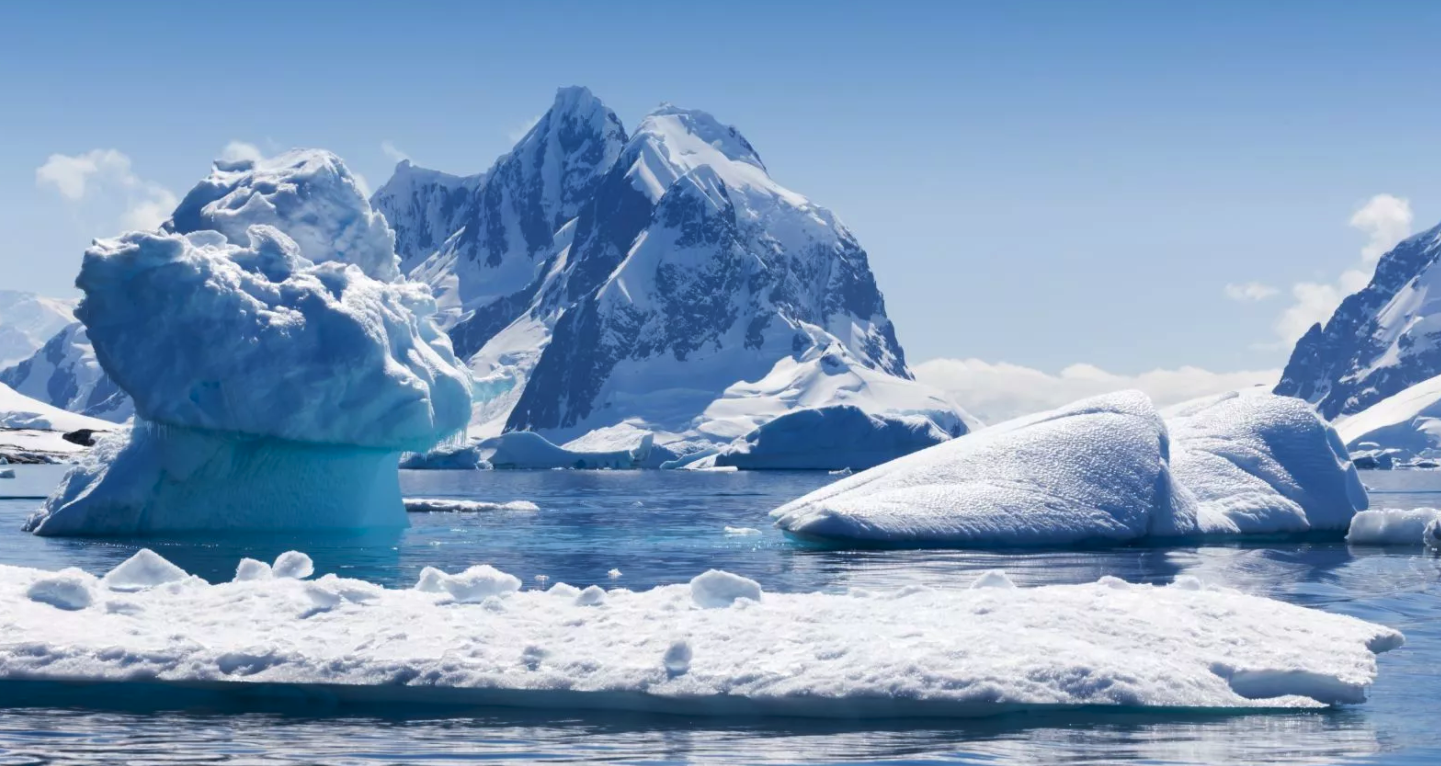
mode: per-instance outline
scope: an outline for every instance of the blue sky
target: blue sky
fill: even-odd
[[[1274,369],[1289,351],[1275,329],[1298,284],[1335,288],[1345,271],[1364,270],[1368,232],[1347,223],[1376,194],[1403,197],[1420,229],[1441,221],[1441,101],[1432,96],[1441,66],[1432,40],[1441,5],[1424,3],[1237,2],[940,3],[506,4],[137,4],[9,4],[0,9],[0,92],[5,114],[0,153],[0,286],[66,295],[86,241],[119,232],[125,209],[189,189],[228,141],[246,141],[267,150],[316,145],[336,151],[376,187],[394,166],[385,141],[423,165],[466,174],[485,169],[564,84],[587,84],[631,126],[660,100],[705,109],[742,130],[780,182],[835,210],[865,245],[911,360],[951,357],[1014,363],[1052,373],[1079,362],[1125,375],[1190,365],[1217,371]],[[50,154],[80,155],[110,149],[128,157],[128,171],[82,191],[36,181]]]

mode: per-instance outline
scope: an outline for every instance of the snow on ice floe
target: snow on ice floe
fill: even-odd
[[[1347,530],[1356,511],[1367,508],[1367,495],[1337,433],[1316,415],[1314,409],[1302,400],[1255,391],[1207,397],[1174,406],[1163,411],[1172,440],[1171,463],[1173,475],[1196,499],[1199,530],[1205,534],[1268,534]]]
[[[533,512],[540,510],[538,505],[530,501],[521,500],[504,502],[495,502],[475,501],[447,498],[403,498],[406,511],[414,513],[437,512],[471,512],[504,511]]]
[[[271,685],[320,688],[338,701],[444,702],[578,709],[624,709],[687,714],[774,714],[820,716],[979,716],[1025,709],[1086,706],[1235,709],[1312,707],[1363,702],[1377,671],[1375,655],[1403,644],[1400,632],[1359,620],[1203,585],[1192,577],[1171,586],[1130,585],[1114,578],[1094,584],[1016,588],[999,572],[986,573],[973,588],[777,594],[744,577],[712,569],[687,583],[636,591],[556,584],[546,591],[522,591],[519,579],[484,565],[451,574],[427,567],[411,589],[390,589],[330,575],[314,579],[255,577],[214,585],[158,565],[150,556],[123,578],[101,578],[82,572],[0,566],[0,680],[139,681],[254,693]]]
[[[1441,510],[1430,508],[1406,509],[1384,508],[1359,512],[1353,517],[1346,539],[1352,545],[1419,546],[1441,547]]]
[[[1220,535],[1346,531],[1355,510],[1366,507],[1366,495],[1335,434],[1303,402],[1267,394],[1226,395],[1180,405],[1169,411],[1171,428],[1142,393],[1122,392],[1084,400],[1052,411],[1009,421],[850,476],[773,511],[778,526],[801,537],[895,543],[1005,546],[1052,545]]]
[[[133,399],[138,422],[128,437],[96,448],[28,525],[39,534],[118,534],[205,529],[278,529],[404,526],[395,467],[399,452],[424,450],[464,432],[470,413],[469,376],[430,319],[436,307],[425,285],[392,280],[395,256],[383,218],[373,213],[337,157],[324,152],[296,151],[262,163],[217,163],[216,172],[187,196],[162,232],[132,232],[89,248],[76,283],[86,294],[77,310],[105,372]]]

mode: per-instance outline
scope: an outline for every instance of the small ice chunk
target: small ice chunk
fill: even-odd
[[[761,531],[757,529],[748,527],[737,527],[725,526],[724,531],[727,536],[749,536],[760,535]]]
[[[687,640],[681,639],[674,642],[669,646],[662,659],[664,666],[671,676],[682,675],[688,671],[693,657],[693,651]]]
[[[101,579],[101,584],[112,590],[123,591],[136,591],[172,582],[177,582],[185,579],[190,575],[150,549],[141,549],[130,558],[115,567]]]
[[[246,557],[239,562],[234,578],[234,582],[264,580],[269,580],[274,576],[271,565],[255,559]]]
[[[610,579],[617,579],[622,576],[622,572],[617,568],[613,568],[606,573]]]
[[[723,608],[731,606],[739,599],[761,600],[762,588],[756,581],[721,570],[712,569],[690,580],[693,601],[703,608]]]
[[[276,578],[289,579],[305,579],[314,573],[313,561],[308,555],[297,551],[288,551],[279,555],[273,565],[273,573]]]
[[[14,469],[10,468],[0,468],[0,479],[14,479],[16,476]]]
[[[93,601],[94,577],[78,569],[70,568],[35,581],[26,592],[27,597],[33,601],[50,605],[63,610],[72,611],[88,608]]]
[[[545,591],[549,595],[572,598],[577,596],[582,592],[578,587],[562,582],[558,582]]]
[[[575,599],[575,604],[579,606],[596,606],[604,603],[606,598],[606,591],[595,584],[583,589]]]
[[[1203,585],[1200,579],[1191,575],[1177,575],[1173,580],[1171,587],[1183,590],[1192,591],[1199,591],[1203,589]]]
[[[1409,509],[1384,508],[1359,512],[1352,519],[1346,541],[1353,545],[1403,545],[1418,546],[1426,544],[1428,526],[1441,520],[1441,510],[1429,508]]]
[[[1423,532],[1423,539],[1426,546],[1430,548],[1441,548],[1441,517],[1428,523]]]
[[[520,590],[521,584],[519,578],[500,571],[489,565],[473,566],[458,574],[451,575],[432,567],[425,567],[422,571],[415,589],[423,592],[446,593],[459,603],[479,603],[493,596],[506,596]]]
[[[511,501],[502,503],[441,498],[404,498],[405,511],[412,513],[447,512],[485,512],[500,511],[523,512],[536,512],[540,510],[539,506],[533,502],[522,500]]]
[[[988,570],[980,575],[970,586],[971,590],[986,589],[1015,589],[1017,585],[1001,570]]]

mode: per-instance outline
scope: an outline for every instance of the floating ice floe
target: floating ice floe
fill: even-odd
[[[340,702],[443,703],[721,715],[767,714],[856,717],[983,716],[1028,709],[1111,708],[1220,709],[1303,708],[1363,702],[1377,671],[1375,655],[1403,644],[1400,632],[1359,620],[1203,585],[1192,577],[1170,586],[1130,585],[1112,577],[1095,584],[1017,588],[1000,572],[985,573],[972,588],[777,594],[744,577],[712,570],[688,582],[641,591],[555,584],[546,591],[522,590],[519,579],[484,565],[453,575],[427,567],[414,588],[398,590],[329,575],[316,579],[249,577],[214,585],[176,571],[151,553],[101,578],[73,569],[56,572],[0,566],[0,689],[6,681],[84,681],[75,703],[94,698],[97,683],[140,682],[254,696],[308,689]]]
[[[951,440],[953,436],[941,429],[926,415],[871,414],[854,405],[835,405],[825,407],[794,410],[773,419],[721,449],[715,457],[714,464],[749,470],[858,470],[870,468],[898,457]]]
[[[407,512],[416,513],[441,512],[478,512],[497,511],[534,512],[540,510],[538,505],[530,501],[521,500],[497,503],[497,502],[474,501],[446,498],[404,498],[404,505]]]
[[[299,151],[261,162],[218,163],[212,176],[190,193],[161,232],[137,232],[98,242],[87,251],[77,283],[85,295],[75,314],[84,322],[102,368],[133,398],[138,421],[129,434],[103,441],[66,480],[27,527],[42,535],[140,534],[194,530],[375,528],[406,525],[396,470],[399,452],[422,451],[463,432],[470,415],[469,377],[430,318],[436,307],[425,285],[396,280],[392,237],[382,217],[372,212],[339,159],[325,152]]]
[[[1170,409],[1170,427],[1141,392],[1122,392],[1083,400],[1059,409],[1002,423],[843,479],[772,511],[778,525],[793,534],[813,538],[890,543],[1001,546],[1035,546],[1250,534],[1343,533],[1355,511],[1366,506],[1366,495],[1335,434],[1303,401],[1257,393],[1223,395]]]
[[[1384,545],[1441,547],[1441,510],[1430,508],[1408,509],[1385,508],[1359,512],[1353,517],[1346,539],[1348,543],[1355,545]]]

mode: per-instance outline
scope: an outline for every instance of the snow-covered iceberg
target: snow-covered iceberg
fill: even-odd
[[[444,336],[428,319],[436,307],[425,285],[395,280],[395,257],[384,219],[372,213],[340,159],[324,152],[297,151],[264,162],[218,163],[214,174],[186,197],[163,232],[135,232],[97,243],[86,253],[77,284],[86,294],[77,310],[105,372],[134,400],[137,422],[127,439],[102,445],[67,479],[27,527],[39,534],[128,534],[210,529],[311,529],[404,526],[396,468],[399,452],[422,451],[464,432],[469,415],[469,378]]]
[[[1363,702],[1377,672],[1376,655],[1403,645],[1403,635],[1384,626],[1205,585],[1187,576],[1168,586],[1132,585],[1111,577],[1093,584],[1016,588],[1001,572],[986,573],[969,588],[777,594],[746,578],[713,569],[688,582],[641,591],[557,584],[544,591],[523,589],[520,579],[485,565],[452,574],[427,567],[413,589],[391,589],[331,575],[309,580],[311,561],[292,551],[274,562],[242,561],[234,581],[210,586],[146,550],[101,579],[75,568],[55,572],[0,565],[0,682],[81,681],[88,696],[101,684],[157,684],[253,698],[308,690],[339,702],[442,703],[592,710],[634,710],[687,715],[778,715],[852,717],[981,716],[1032,709],[1231,709],[1310,708]]]
[[[719,451],[713,464],[751,470],[816,470],[867,469],[888,461],[950,440],[953,436],[938,428],[931,419],[924,416],[870,414],[852,404],[795,410],[772,419]]]
[[[1406,509],[1384,508],[1364,511],[1356,514],[1352,521],[1345,541],[1353,545],[1393,546],[1418,546],[1441,547],[1441,510],[1430,508]]]
[[[999,424],[854,475],[778,508],[772,514],[780,527],[801,537],[887,543],[992,546],[1062,545],[1186,537],[1346,531],[1354,511],[1366,507],[1366,495],[1334,432],[1304,402],[1266,394],[1228,395],[1180,405],[1171,410],[1171,428],[1142,393],[1131,391],[1091,398],[1054,410]]]
[[[1317,416],[1313,407],[1298,399],[1251,390],[1208,397],[1173,406],[1163,412],[1172,439],[1172,475],[1196,498],[1198,531],[1208,535],[1346,532],[1355,513],[1369,505],[1365,490],[1336,431]]]

